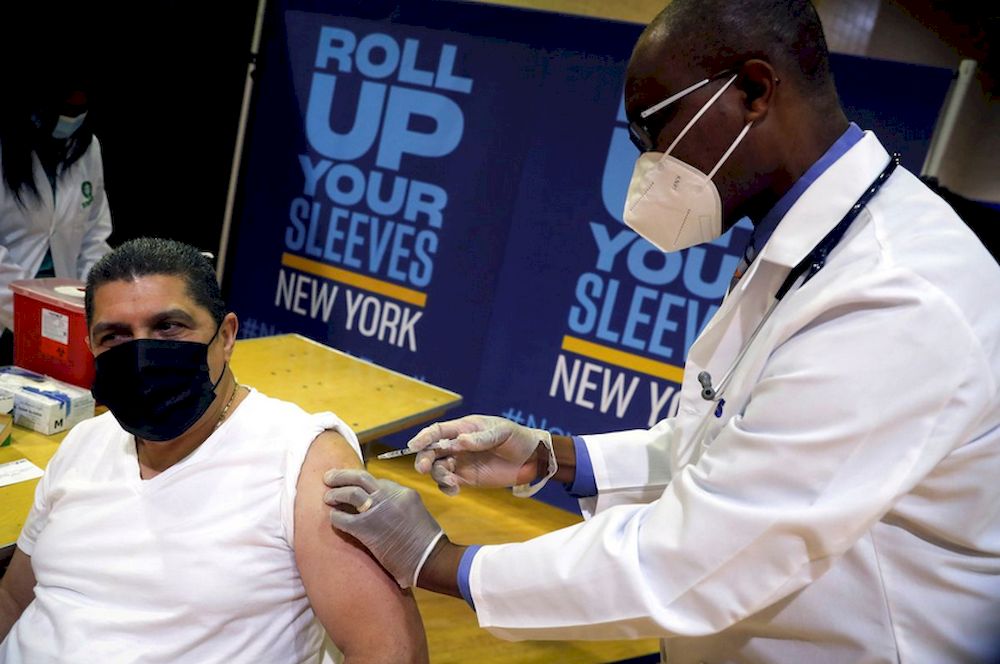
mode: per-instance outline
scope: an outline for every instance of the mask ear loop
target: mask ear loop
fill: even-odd
[[[218,386],[225,375],[228,366],[228,362],[224,362],[224,365],[219,377],[214,383],[212,388],[214,392]],[[220,322],[217,326],[217,328],[211,339],[207,342],[206,347],[210,346],[214,341],[221,331],[221,327],[222,323]]]
[[[721,87],[695,115],[684,128],[669,146],[664,154],[669,155],[688,132],[691,128],[737,78],[739,74],[734,74],[725,85]]]
[[[750,120],[745,126],[736,139],[726,151],[711,171],[707,174],[707,178],[711,180],[720,167],[728,158],[740,143],[754,123]]]
[[[211,345],[219,334],[220,330],[221,332],[221,327],[222,323],[221,320],[217,325],[216,331],[215,331],[213,335],[207,343],[206,345]]]
[[[228,366],[228,362],[224,362],[224,365],[219,377],[213,384],[212,390],[215,391],[225,375]]]

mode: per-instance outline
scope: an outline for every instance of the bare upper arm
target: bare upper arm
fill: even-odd
[[[332,468],[362,468],[363,464],[346,440],[335,431],[326,431],[313,440],[298,478],[294,514],[294,548],[299,571],[313,610],[333,641],[345,655],[345,662],[427,662],[426,644],[422,622],[412,595],[402,590],[360,544],[332,527],[329,520],[329,508],[322,499],[327,489],[322,479],[324,473]]]
[[[5,637],[13,625],[34,598],[34,587],[36,582],[31,565],[30,557],[19,548],[15,548],[14,554],[0,583],[0,642]]]

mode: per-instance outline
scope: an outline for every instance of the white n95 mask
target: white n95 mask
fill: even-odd
[[[67,139],[73,135],[82,125],[88,112],[84,112],[76,116],[70,116],[60,115],[53,129],[51,134],[53,138],[62,140]]]
[[[691,128],[736,79],[735,74],[706,103],[683,129],[664,153],[650,151],[639,154],[628,189],[623,219],[628,226],[663,251],[676,251],[714,240],[722,235],[722,210],[719,190],[711,179],[747,134],[753,122],[748,122],[708,175],[673,156],[671,152]]]

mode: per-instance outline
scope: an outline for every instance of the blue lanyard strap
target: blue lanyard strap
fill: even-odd
[[[900,155],[896,152],[890,159],[889,163],[836,226],[820,241],[808,255],[793,268],[775,295],[775,299],[779,301],[787,294],[799,277],[804,275],[802,286],[807,282],[824,267],[828,255],[838,244],[850,226],[860,213],[877,193],[888,178],[899,164]]]

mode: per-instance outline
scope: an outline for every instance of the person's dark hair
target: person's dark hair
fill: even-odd
[[[53,115],[49,112],[40,112],[41,104],[33,108],[22,100],[17,103],[3,104],[4,110],[0,112],[0,152],[4,185],[22,207],[28,204],[29,199],[39,199],[38,184],[35,179],[33,157],[41,149],[40,140],[45,140],[45,134],[51,131],[58,114]],[[88,149],[93,139],[89,114],[81,126],[66,142],[66,146],[55,166],[55,173],[57,177],[79,159]]]
[[[815,98],[813,102],[838,104],[829,63],[829,53],[818,14],[809,0],[672,0],[647,28],[646,33],[657,32],[666,35],[672,52],[689,54],[694,65],[702,68],[707,75],[753,58],[764,59],[780,70],[783,80],[791,76],[803,92]]]
[[[92,268],[87,278],[85,293],[85,309],[88,327],[93,323],[93,295],[98,287],[109,282],[122,281],[133,281],[140,277],[155,275],[169,275],[182,277],[186,283],[187,292],[194,302],[208,311],[217,324],[221,324],[228,310],[222,296],[212,263],[194,247],[181,242],[159,238],[140,238],[128,241],[100,259]]]
[[[83,123],[63,145],[56,143],[51,134],[61,110],[71,93],[81,91],[88,95],[88,108],[92,108],[94,87],[91,77],[95,62],[88,40],[93,40],[84,17],[86,8],[70,11],[60,22],[40,8],[24,12],[25,16],[6,17],[0,30],[0,59],[13,65],[5,68],[4,97],[0,107],[0,162],[4,185],[22,208],[38,200],[40,183],[35,180],[33,155],[38,155],[58,176],[84,155],[92,143],[92,117],[89,112]]]

